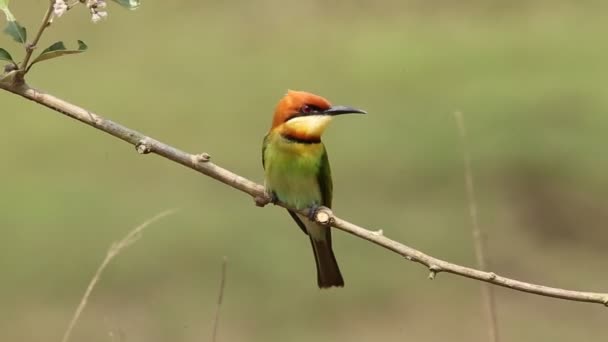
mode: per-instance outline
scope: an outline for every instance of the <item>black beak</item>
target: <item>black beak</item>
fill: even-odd
[[[367,114],[367,112],[363,110],[351,107],[345,106],[333,106],[328,109],[322,112],[324,114],[333,116],[345,114]]]

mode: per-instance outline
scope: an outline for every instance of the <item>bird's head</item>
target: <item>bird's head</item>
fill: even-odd
[[[271,130],[277,130],[283,135],[302,140],[319,140],[333,116],[352,113],[367,114],[362,110],[346,106],[332,106],[330,102],[321,96],[306,92],[289,90],[285,96],[280,100],[276,108],[274,116]]]

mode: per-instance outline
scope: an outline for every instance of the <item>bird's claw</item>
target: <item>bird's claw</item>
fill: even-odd
[[[271,203],[274,205],[276,205],[279,201],[279,200],[275,192],[271,192],[269,196],[270,202]]]
[[[321,207],[319,205],[315,204],[313,204],[309,209],[308,213],[308,217],[311,221],[315,221],[315,218]]]

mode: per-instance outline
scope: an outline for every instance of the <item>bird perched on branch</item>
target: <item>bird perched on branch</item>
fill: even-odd
[[[301,229],[309,236],[314,254],[317,271],[317,280],[319,288],[340,287],[344,286],[344,281],[332,249],[331,229],[315,222],[313,218],[320,206],[331,208],[332,200],[332,180],[327,152],[321,140],[321,136],[334,116],[353,113],[366,114],[366,111],[346,106],[332,106],[330,102],[322,97],[307,92],[290,90],[279,102],[275,110],[272,126],[263,141],[262,160],[265,172],[265,189],[272,198],[298,210],[310,209],[309,218],[288,209],[290,215]]]

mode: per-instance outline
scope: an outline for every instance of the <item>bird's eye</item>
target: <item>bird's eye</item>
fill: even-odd
[[[304,114],[310,114],[312,112],[312,108],[311,107],[307,105],[303,105],[300,109],[300,112]]]

